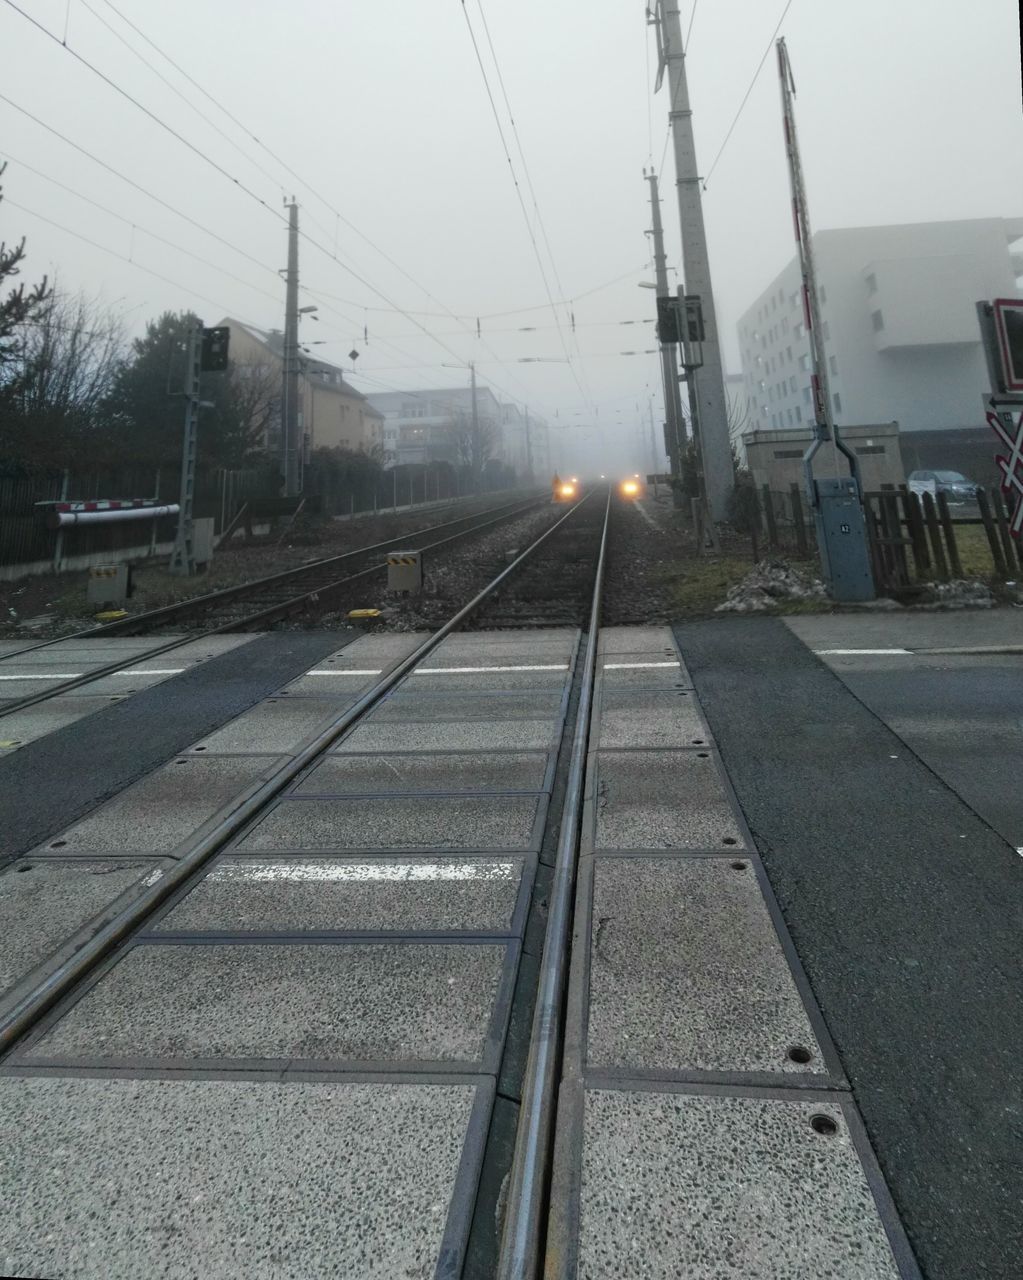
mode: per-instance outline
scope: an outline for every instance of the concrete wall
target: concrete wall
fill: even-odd
[[[787,492],[792,483],[803,485],[802,458],[812,439],[811,429],[797,429],[748,433],[744,439],[748,464],[758,488],[766,484],[775,492]],[[898,485],[905,481],[905,473],[899,443],[899,423],[842,427],[842,440],[857,453],[864,489],[876,490],[887,484]],[[814,475],[820,478],[846,476],[849,472],[847,460],[839,453],[829,444],[824,444],[814,459]]]

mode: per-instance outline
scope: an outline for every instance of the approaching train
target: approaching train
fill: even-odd
[[[563,479],[556,473],[552,482],[552,498],[555,503],[569,503],[574,502],[581,496],[581,489],[578,477],[574,476]]]
[[[638,473],[634,474],[621,480],[618,486],[618,495],[625,500],[633,501],[644,496],[646,492],[646,483],[643,477]]]

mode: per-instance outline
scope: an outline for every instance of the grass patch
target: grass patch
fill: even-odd
[[[739,584],[753,568],[750,557],[723,553],[719,555],[694,556],[661,572],[659,578],[673,617],[705,617],[713,614],[719,604],[723,603],[730,588]],[[816,613],[829,610],[834,605],[828,600],[799,600],[780,601],[770,614]],[[806,576],[816,576],[819,571],[816,561],[801,560],[786,555],[786,562]]]

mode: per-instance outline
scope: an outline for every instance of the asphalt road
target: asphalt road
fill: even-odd
[[[243,661],[236,652],[228,652],[28,744],[0,760],[0,813],[5,814],[0,833],[0,859],[24,852],[65,827],[199,739],[261,700],[361,634],[354,632],[271,632],[244,646]]]
[[[886,1177],[927,1280],[1018,1280],[1023,1249],[1023,1218],[1020,1207],[1023,1100],[1018,1059],[1023,1042],[1023,862],[992,822],[1017,830],[1021,803],[1014,798],[984,816],[950,786],[973,787],[978,806],[995,785],[990,759],[971,769],[971,741],[955,727],[968,713],[983,736],[983,710],[1002,707],[1008,678],[981,668],[962,685],[946,672],[867,674],[869,707],[780,621],[757,618],[679,625],[675,633],[804,965],[845,1067]],[[930,725],[930,751],[943,753],[941,777],[873,711],[919,713],[938,698],[955,710],[943,732]]]

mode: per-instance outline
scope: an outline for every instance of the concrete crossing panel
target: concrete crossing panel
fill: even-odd
[[[267,699],[190,748],[190,752],[227,753],[260,753],[295,752],[305,739],[341,714],[347,704],[355,700],[356,692],[351,690],[347,696],[341,695],[335,698]]]
[[[423,792],[466,793],[508,791],[534,792],[546,789],[550,757],[544,752],[492,752],[488,753],[435,753],[368,755],[335,755],[326,757],[309,772],[294,790],[295,795],[385,795]]]
[[[274,769],[280,762],[278,757],[254,755],[213,757],[192,756],[179,757],[130,787],[33,853],[34,858],[57,851],[61,854],[105,852],[170,852],[191,836],[231,800],[242,795]]]
[[[595,734],[591,734],[591,744],[603,748],[671,748],[705,746],[710,740],[710,733],[702,717],[694,693],[686,690],[613,690],[603,689],[599,707],[599,722]]]
[[[595,850],[634,849],[667,849],[727,851],[747,847],[747,840],[734,815],[718,766],[711,752],[693,749],[670,751],[600,751],[593,757],[591,792],[594,829],[584,835]]]
[[[443,751],[552,750],[556,744],[558,725],[554,718],[493,721],[450,722],[403,724],[365,724],[358,727],[333,749],[336,753],[357,752]]]
[[[457,1266],[465,1242],[445,1233],[450,1201],[464,1191],[463,1146],[475,1147],[490,1104],[479,1085],[341,1082],[12,1077],[0,1079],[0,1126],[8,1137],[0,1149],[0,1172],[5,1190],[5,1212],[0,1217],[0,1265],[8,1276],[71,1276],[84,1280],[154,1280],[200,1274],[222,1280],[331,1280],[340,1275],[376,1280],[433,1280],[442,1246]]]
[[[108,914],[134,891],[141,892],[170,864],[164,859],[35,859],[26,857],[8,865],[0,875],[0,1005],[9,991],[34,968],[61,949],[89,922]]]
[[[368,943],[254,944],[137,945],[124,955],[41,1039],[28,1045],[16,1060],[41,1062],[55,1059],[197,1061],[235,1060],[380,1063],[453,1062],[475,1065],[483,1060],[490,1036],[506,953],[505,945]]]
[[[592,891],[588,912],[590,944],[583,985],[587,986],[585,1063],[588,1070],[624,1074],[652,1072],[663,1077],[681,1073],[806,1073],[828,1078],[823,1058],[763,898],[750,859],[658,857],[607,858],[589,860],[582,892]]]
[[[685,1092],[587,1090],[582,1100],[582,1145],[577,1157],[578,1200],[577,1239],[556,1239],[557,1257],[575,1258],[577,1265],[554,1266],[547,1275],[602,1280],[625,1276],[637,1280],[817,1280],[898,1280],[900,1272],[875,1196],[852,1135],[847,1110],[837,1101]]]
[[[530,850],[538,847],[539,796],[470,796],[441,797],[299,798],[282,800],[242,840],[238,848],[249,851],[304,850],[314,851],[426,849],[430,851],[459,850]]]

